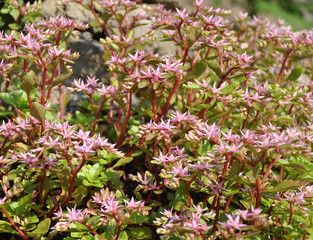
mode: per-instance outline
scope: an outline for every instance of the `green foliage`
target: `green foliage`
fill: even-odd
[[[105,51],[105,63],[109,72],[108,82],[103,83],[94,77],[74,80],[64,93],[62,87],[73,73],[71,66],[79,55],[66,50],[66,41],[75,29],[85,30],[87,26],[75,23],[63,16],[37,22],[23,32],[1,33],[1,54],[0,70],[4,85],[0,98],[3,111],[1,117],[12,117],[0,126],[0,232],[12,238],[31,239],[51,239],[61,236],[67,240],[84,239],[139,240],[159,238],[166,239],[299,239],[312,235],[313,166],[312,149],[312,118],[313,112],[312,81],[313,31],[292,32],[287,26],[271,24],[259,18],[252,19],[242,13],[233,18],[228,18],[229,11],[221,9],[208,9],[201,5],[201,1],[195,1],[193,11],[179,9],[169,11],[162,7],[143,6],[144,14],[133,14],[139,6],[133,1],[94,1],[94,5],[85,2],[79,3],[97,17],[91,24],[94,29],[100,28],[107,35],[100,41]],[[19,29],[29,13],[21,14],[22,2],[7,1],[0,11],[2,19],[10,17],[15,22],[7,24],[12,29]],[[160,39],[175,48],[172,55],[160,55],[145,49],[157,40],[156,29],[161,34]],[[79,92],[78,110],[65,109],[73,92]],[[137,27],[151,23],[146,34],[137,34]],[[52,90],[60,88],[56,104],[51,100]],[[261,9],[263,0],[256,5]]]
[[[0,13],[0,30],[4,30],[8,32],[12,30],[21,30],[23,27],[25,23],[32,23],[36,21],[40,15],[40,8],[41,0],[35,5],[33,5],[30,9],[26,7],[25,6],[24,1],[20,0],[15,1],[18,3],[18,7],[11,2],[13,1],[8,0],[4,0],[4,2],[1,6]]]
[[[257,13],[262,14],[268,14],[268,13],[272,14],[275,18],[277,20],[278,18],[286,20],[288,24],[290,24],[293,28],[298,29],[302,29],[311,28],[312,26],[312,20],[305,20],[302,12],[301,11],[302,8],[309,10],[309,14],[313,15],[312,14],[312,3],[309,2],[311,1],[300,3],[296,3],[296,1],[291,0],[287,1],[283,0],[277,1],[266,1],[262,0],[256,2],[256,9]]]

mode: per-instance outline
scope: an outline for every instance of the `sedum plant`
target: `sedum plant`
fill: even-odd
[[[25,5],[22,3],[26,1],[20,0],[4,0],[1,6],[0,13],[0,29],[2,30],[6,29],[7,30],[21,30],[25,24],[25,23],[30,22],[35,22],[36,18],[40,17],[40,13],[39,13],[41,1],[32,1],[35,3],[31,4],[28,1]]]
[[[62,15],[27,25],[22,32],[2,33],[0,37],[1,60],[0,67],[1,78],[6,87],[3,95],[15,114],[0,126],[0,177],[1,181],[0,200],[0,234],[8,238],[15,239],[259,239],[311,239],[313,234],[311,211],[313,194],[312,131],[313,31],[309,30],[295,32],[281,21],[277,24],[255,17],[249,18],[245,12],[233,17],[228,10],[210,8],[203,5],[201,0],[195,0],[193,10],[182,9],[168,10],[162,5],[152,7],[128,0],[79,1],[64,0],[63,3],[76,2],[92,12],[96,19],[90,25],[102,29],[104,37],[100,40],[105,50],[104,63],[111,75],[106,83],[99,82],[96,75],[74,80],[64,93],[61,87],[72,74],[71,66],[79,55],[66,49],[66,39],[77,30],[84,31],[88,25],[76,23]],[[79,105],[82,110],[74,115],[65,114],[66,105],[72,92],[80,92],[84,94]],[[164,41],[176,48],[173,55],[162,55],[148,49],[153,41]],[[22,94],[28,101],[22,107],[11,100],[9,92]],[[59,106],[51,106],[51,92],[54,87],[59,89]],[[149,25],[145,34],[140,35],[136,32],[142,24]],[[61,112],[60,118],[53,115],[55,109]]]

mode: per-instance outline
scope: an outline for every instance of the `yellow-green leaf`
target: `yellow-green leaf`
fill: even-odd
[[[35,102],[36,103],[33,103],[31,111],[31,115],[36,118],[42,123],[44,123],[45,120],[46,108],[39,103]]]

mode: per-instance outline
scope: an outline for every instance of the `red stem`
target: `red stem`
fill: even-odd
[[[151,197],[152,197],[153,191],[150,191],[150,192],[146,200],[145,201],[146,203],[150,201]]]
[[[232,155],[227,154],[226,157],[226,162],[225,162],[223,170],[222,175],[225,175],[228,167],[231,156]]]
[[[181,40],[183,45],[184,45],[185,50],[188,49],[188,46],[183,37],[181,31],[181,27],[183,22],[182,19],[177,28],[177,29],[180,39]]]
[[[29,104],[30,111],[32,108],[32,103],[30,95],[27,95],[27,99]]]
[[[73,173],[71,178],[70,179],[70,187],[68,196],[66,200],[62,205],[61,207],[64,208],[70,201],[74,190],[75,180],[76,182],[76,177],[79,172],[84,165],[85,165],[87,158],[87,156],[83,156],[83,158],[82,162],[76,171]]]
[[[10,223],[19,234],[20,234],[21,238],[26,240],[27,238],[26,234],[18,227],[11,217],[4,208],[0,207],[0,211],[1,211],[5,214],[8,219]]]
[[[134,146],[125,156],[125,157],[129,157],[130,156],[136,151],[138,147],[136,146]],[[145,142],[146,138],[144,137],[143,137],[138,144],[139,145],[141,145]]]
[[[231,201],[235,194],[234,194],[232,195],[231,195],[226,204],[224,210],[224,212],[226,212],[231,202]]]

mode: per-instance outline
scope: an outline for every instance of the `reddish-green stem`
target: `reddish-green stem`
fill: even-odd
[[[247,113],[246,117],[243,122],[241,129],[242,131],[244,129],[248,119],[248,117],[250,113],[250,109],[248,107],[247,112]]]
[[[190,70],[191,71],[193,70],[194,66],[194,65],[196,62],[196,61],[200,55],[201,51],[201,49],[199,49],[196,55],[191,63]],[[193,93],[192,89],[189,89],[188,92],[187,104],[185,105],[190,106],[191,100],[192,102]]]
[[[280,104],[278,103],[274,110],[273,116],[275,114],[277,110],[280,106]],[[270,115],[266,120],[264,124],[265,126],[269,123],[270,119]]]
[[[162,117],[166,112],[171,100],[179,85],[181,78],[179,77],[177,77],[175,81],[174,85],[162,109],[161,113],[160,113],[155,121],[156,123],[159,122]]]
[[[224,122],[228,117],[232,111],[236,106],[233,106],[222,118],[219,124],[218,125],[218,126],[222,126],[222,125]]]
[[[184,181],[186,186],[186,191],[188,203],[189,207],[192,207],[192,203],[189,190],[190,190],[190,186],[192,182],[196,179],[199,174],[198,172],[190,181]]]
[[[280,182],[284,181],[283,180],[283,176],[284,168],[285,167],[281,166],[280,173]]]
[[[126,132],[130,117],[131,117],[132,113],[132,89],[130,89],[129,96],[128,106],[126,119],[125,120],[124,126],[117,142],[116,147],[118,148],[121,144],[122,143],[125,132]]]
[[[90,9],[90,10],[98,23],[99,23],[103,30],[106,36],[110,37],[110,35],[104,23],[100,20],[98,16],[94,10],[93,5],[93,0],[91,0],[90,7],[89,5]]]
[[[255,208],[258,208],[260,204],[262,192],[262,188],[260,184],[260,180],[257,176],[256,181],[256,188],[257,192],[256,190],[257,194]]]
[[[47,69],[45,68],[43,68],[42,73],[42,79],[41,94],[41,105],[43,105],[44,107],[45,103],[45,89],[46,79]]]
[[[155,91],[156,90],[152,89],[152,104],[153,118],[154,122],[156,118],[156,114],[155,99]]]
[[[227,71],[222,77],[219,83],[218,82],[217,88],[219,88],[226,80],[229,74],[233,71],[238,69],[240,67],[233,67]],[[198,117],[199,118],[203,118],[203,117],[207,110],[207,108],[204,108],[199,112]],[[206,106],[207,105],[210,104],[213,98],[212,97],[208,97],[205,101]]]
[[[29,94],[27,94],[27,98],[29,105],[30,111],[32,108],[32,103],[31,98]],[[25,73],[28,71],[27,65],[27,61],[25,60],[24,59],[23,65],[23,69]]]
[[[98,236],[101,240],[104,240],[104,237],[103,239],[99,233],[98,233],[89,225],[80,221],[76,221],[83,225],[90,230],[93,234]]]
[[[29,104],[29,109],[32,110],[32,103],[30,95],[27,95],[27,99]]]
[[[59,100],[60,106],[61,116],[61,120],[64,121],[64,108],[63,97],[62,90],[62,86],[60,83],[59,88]]]
[[[277,158],[278,159],[273,160],[269,166],[268,167],[268,168],[263,177],[262,179],[263,183],[264,181],[268,176],[270,172],[270,171],[276,162],[280,159],[281,155]]]
[[[72,172],[72,176],[70,177],[69,184],[70,186],[67,199],[66,200],[62,205],[62,208],[64,208],[70,201],[71,200],[74,189],[76,178],[77,175],[81,169],[85,164],[87,160],[87,155],[86,157],[84,154],[83,159],[80,165],[76,171]]]
[[[223,62],[223,58],[218,48],[216,48],[216,51],[219,57],[220,61],[220,67],[222,73],[224,71]]]
[[[114,218],[118,226],[116,237],[115,239],[118,240],[119,238],[119,237],[121,230],[121,222],[119,221],[118,220],[115,215],[116,214],[113,214],[113,218]]]
[[[281,67],[279,73],[277,81],[278,85],[279,84],[281,83],[281,79],[283,71],[285,67],[287,60],[289,56],[293,50],[289,48],[287,49],[286,50],[286,55],[284,59]]]
[[[152,197],[153,191],[150,191],[149,195],[148,196],[145,200],[146,203],[150,201],[151,197]]]
[[[61,115],[61,120],[64,121],[64,106],[63,99],[62,88],[62,84],[60,84],[59,87],[59,100]],[[61,75],[61,66],[59,61],[57,67],[58,75]]]
[[[49,85],[53,83],[55,72],[56,69],[54,68],[53,67],[51,77],[48,83]],[[47,102],[50,98],[50,94],[51,95],[52,88],[51,87],[48,91],[47,96]]]
[[[43,198],[44,182],[45,182],[46,176],[45,170],[43,170],[43,172],[41,176],[40,177],[40,190],[39,195],[40,201],[39,199],[40,205],[43,205],[44,200]]]
[[[181,31],[181,27],[183,22],[182,19],[177,28],[177,29],[180,39],[183,45],[185,50],[188,49],[188,46],[183,37]]]
[[[217,201],[218,195],[215,195],[212,203],[210,207],[209,211],[213,210]],[[206,198],[208,200],[210,195]]]
[[[220,207],[220,202],[219,197],[220,196],[216,195],[217,196],[217,200],[216,213],[215,219],[212,231],[213,232],[217,231],[217,226],[219,217]]]
[[[104,96],[102,101],[95,115],[95,119],[93,124],[93,128],[91,134],[91,136],[93,136],[95,132],[96,125],[98,120],[99,115],[104,104],[106,100],[106,97]]]
[[[260,158],[255,162],[254,167],[260,162],[262,161],[266,154],[267,150],[263,150],[263,152],[261,154]],[[264,165],[263,166],[264,168]]]
[[[226,212],[231,202],[231,201],[235,194],[234,194],[230,196],[225,206],[224,211],[225,212]]]
[[[292,203],[288,204],[290,205],[290,212],[288,224],[291,224],[292,219],[294,211],[293,206],[293,204]]]

